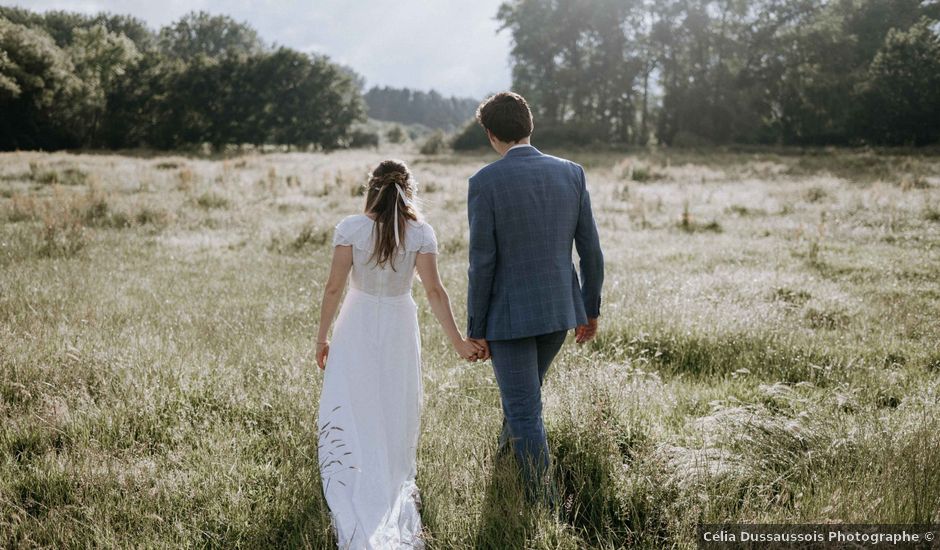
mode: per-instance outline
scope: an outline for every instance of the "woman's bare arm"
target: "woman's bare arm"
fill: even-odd
[[[352,265],[352,246],[335,246],[333,255],[330,273],[323,292],[320,309],[320,319],[317,340],[317,362],[320,368],[324,370],[329,351],[328,335],[347,281]]]
[[[484,353],[484,348],[465,339],[457,327],[453,314],[448,294],[441,281],[437,267],[437,255],[429,253],[418,253],[416,263],[416,267],[433,313],[450,341],[460,355],[467,359],[475,358],[484,360],[488,358]]]

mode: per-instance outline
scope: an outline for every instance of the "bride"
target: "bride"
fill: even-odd
[[[458,353],[467,360],[487,359],[485,349],[463,337],[455,324],[448,296],[437,271],[437,243],[433,228],[421,220],[415,204],[415,181],[404,163],[386,159],[373,172],[367,188],[365,213],[346,217],[336,226],[331,270],[322,299],[316,354],[319,367],[325,370],[318,415],[318,455],[324,493],[331,513],[340,549],[423,548],[415,474],[422,392],[420,365],[420,342],[416,306],[410,291],[416,269],[426,291],[430,307]],[[326,339],[350,273],[351,283],[336,320],[332,343]]]

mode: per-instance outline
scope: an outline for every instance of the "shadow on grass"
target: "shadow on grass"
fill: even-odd
[[[283,513],[269,519],[263,531],[256,532],[250,538],[245,548],[310,548],[315,549],[336,548],[336,541],[333,535],[328,512],[322,495],[311,492],[297,499],[298,506],[291,509],[285,509]]]
[[[513,458],[509,453],[495,457],[490,479],[486,488],[484,504],[479,526],[473,548],[499,550],[511,548],[525,548],[527,540],[535,527],[535,512],[532,506],[525,501],[523,488],[520,479],[520,472]]]
[[[554,457],[554,475],[561,497],[558,518],[574,530],[586,545],[602,548],[661,548],[668,541],[668,528],[665,509],[669,499],[653,480],[658,473],[649,468],[643,458],[649,451],[652,436],[641,422],[625,423],[613,414],[613,404],[609,395],[599,391],[589,406],[575,417],[563,420],[554,425],[550,435],[551,446]]]
[[[313,446],[304,446],[296,448],[288,448],[290,463],[283,478],[285,489],[275,496],[276,501],[264,510],[265,517],[258,519],[257,528],[252,530],[246,538],[243,548],[302,548],[319,549],[336,548],[337,544],[332,528],[329,508],[323,495],[316,451]],[[307,441],[317,441],[314,436]]]
[[[529,548],[534,540],[549,541],[554,534],[565,533],[566,541],[577,541],[578,547],[605,548],[660,548],[669,541],[668,524],[665,507],[670,499],[651,480],[655,475],[638,462],[648,448],[647,434],[639,427],[618,424],[609,412],[610,403],[601,399],[589,415],[580,417],[580,422],[564,421],[553,426],[549,435],[553,458],[553,478],[558,496],[556,509],[550,510],[526,499],[520,471],[514,456],[510,452],[496,458],[486,490],[482,514],[473,547],[480,549]],[[622,472],[629,464],[635,476],[624,476]],[[625,477],[635,477],[644,481],[626,483]]]

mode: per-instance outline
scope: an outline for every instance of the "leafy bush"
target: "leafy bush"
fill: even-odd
[[[470,120],[456,136],[452,144],[453,150],[474,150],[491,147],[485,131],[475,120]]]
[[[88,182],[88,174],[80,169],[73,167],[68,167],[60,171],[53,169],[42,169],[38,164],[30,163],[31,179],[38,183],[49,185],[65,185],[72,186],[83,185]]]
[[[349,148],[377,148],[379,145],[379,136],[377,133],[360,130],[355,130],[350,133],[349,144]]]
[[[436,131],[427,139],[420,149],[420,153],[426,155],[434,155],[443,153],[447,149],[447,145],[445,141],[443,132],[439,131]]]
[[[386,137],[390,143],[398,144],[404,142],[406,138],[406,134],[400,125],[395,125],[386,133]]]
[[[324,229],[311,224],[307,224],[302,227],[295,237],[291,238],[290,234],[280,233],[273,236],[267,246],[267,249],[272,252],[282,253],[299,252],[309,247],[316,248],[324,246],[329,243],[332,235],[332,229]]]
[[[300,232],[292,244],[294,250],[299,250],[309,245],[316,246],[322,246],[328,243],[333,232],[328,229],[321,229],[307,224]]]
[[[812,203],[816,203],[821,201],[825,199],[828,195],[826,191],[822,187],[814,186],[807,189],[804,194],[805,201]]]
[[[168,215],[166,211],[154,209],[146,206],[140,209],[134,216],[134,220],[137,224],[142,225],[165,226],[168,222]]]
[[[211,191],[207,191],[201,195],[196,199],[196,203],[204,209],[227,208],[229,206],[229,202],[227,198],[217,193]]]
[[[47,203],[45,211],[41,215],[41,225],[37,252],[39,256],[50,257],[72,257],[86,246],[88,238],[83,221],[83,213],[79,199],[63,200],[61,199]]]
[[[681,230],[691,233],[698,232],[711,232],[720,233],[724,230],[721,225],[716,219],[705,223],[696,221],[691,214],[689,208],[688,203],[685,203],[678,225]]]
[[[565,124],[559,124],[537,127],[534,134],[540,144],[556,146],[585,146],[605,141],[604,137],[607,133],[605,129],[594,124],[569,122]]]
[[[940,207],[936,207],[929,204],[924,210],[924,220],[932,222],[940,222]]]
[[[638,165],[632,167],[630,174],[630,180],[638,182],[645,182],[657,180],[663,178],[663,174],[655,171],[650,167],[646,166]]]

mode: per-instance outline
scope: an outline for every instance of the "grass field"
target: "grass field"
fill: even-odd
[[[423,333],[425,401],[418,479],[431,549],[691,547],[699,521],[940,523],[940,156],[866,151],[732,151],[565,152],[586,167],[608,266],[599,339],[587,346],[566,345],[545,382],[546,421],[565,500],[559,517],[520,506],[508,469],[493,462],[501,415],[490,365],[462,363],[449,349],[419,289],[415,290]],[[329,263],[332,228],[343,216],[362,210],[364,174],[379,160],[392,155],[410,162],[441,245],[441,271],[462,321],[466,287],[466,179],[493,155],[425,157],[404,150],[270,155],[219,159],[20,153],[0,154],[0,544],[12,547],[330,547],[331,537],[317,469],[315,416],[321,377],[313,362],[316,311]]]

